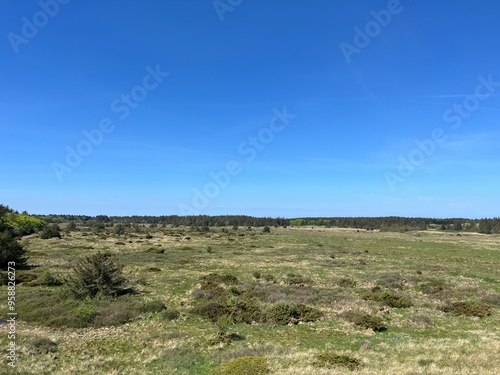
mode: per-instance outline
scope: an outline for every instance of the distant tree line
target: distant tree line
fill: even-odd
[[[241,215],[230,215],[210,216],[206,215],[192,216],[180,216],[176,215],[160,216],[116,216],[98,215],[94,217],[79,215],[37,215],[35,216],[50,223],[61,223],[75,221],[88,225],[101,224],[105,226],[111,226],[118,223],[125,224],[145,224],[199,227],[245,226],[263,227],[268,226],[285,226],[289,225],[289,219],[281,218],[266,218]]]
[[[231,226],[235,227],[246,227],[250,226],[257,227],[276,227],[299,226],[352,228],[360,229],[401,232],[415,230],[423,230],[432,229],[471,232],[477,232],[487,234],[495,234],[500,233],[500,218],[469,219],[461,218],[447,218],[443,219],[431,218],[415,218],[391,216],[387,217],[318,217],[296,218],[289,219],[285,218],[257,217],[242,215],[228,215],[210,216],[206,215],[192,216],[180,216],[176,215],[156,216],[115,216],[99,215],[95,216],[75,215],[36,215],[36,217],[46,222],[57,224],[59,223],[76,222],[99,229],[103,229],[118,224],[129,225],[178,226],[184,226],[202,228]]]

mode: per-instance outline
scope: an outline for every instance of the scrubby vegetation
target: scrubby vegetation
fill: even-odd
[[[456,315],[460,315],[476,317],[482,318],[488,316],[492,314],[492,309],[486,305],[477,303],[467,302],[456,302],[445,305],[441,308],[444,312]]]
[[[350,370],[355,370],[360,367],[360,362],[358,359],[345,355],[338,355],[334,353],[330,352],[321,353],[316,355],[313,362],[314,366],[322,368],[329,368],[344,367]]]
[[[0,233],[0,268],[4,271],[7,267],[9,262],[14,262],[16,267],[21,267],[26,264],[27,260],[25,256],[26,249],[19,243],[10,230],[6,230]]]
[[[56,224],[50,224],[46,226],[45,226],[41,232],[40,233],[40,238],[44,239],[57,238],[61,238],[60,227]]]
[[[122,268],[113,261],[110,254],[98,253],[86,257],[80,260],[73,266],[71,274],[66,278],[65,283],[72,295],[76,298],[81,298],[79,299],[111,296],[115,297],[119,294],[124,292],[125,279],[122,275]]]
[[[219,375],[265,375],[270,373],[270,370],[268,366],[267,361],[264,357],[252,356],[247,356],[243,357],[240,357],[231,361],[222,364],[220,370],[216,373]]]
[[[233,223],[229,217],[220,218],[219,226],[212,225],[214,218],[180,217],[179,222],[189,222],[189,226],[178,226],[157,218],[153,223],[142,217],[123,219],[101,216],[92,218],[76,217],[58,222],[60,238],[44,239],[40,236],[46,224],[28,234],[18,234],[10,227],[0,250],[5,254],[12,247],[20,257],[29,260],[16,270],[16,304],[18,325],[19,373],[67,373],[182,374],[244,373],[241,366],[252,368],[247,357],[256,358],[256,371],[284,374],[361,372],[379,375],[441,372],[463,375],[471,373],[494,373],[500,365],[499,349],[500,327],[498,275],[499,236],[472,234],[464,221],[461,236],[451,235],[453,226],[432,229],[432,224],[418,232],[384,232],[326,227],[336,223],[317,220],[313,225],[289,225],[288,219],[278,222],[263,220],[260,228],[240,217]],[[7,296],[3,285],[0,297],[0,319],[7,316]],[[7,347],[7,337],[0,334],[0,346]],[[270,233],[262,233],[265,225],[269,226]],[[26,215],[4,210],[4,214]],[[62,217],[43,217],[49,221]],[[7,282],[5,271],[0,281]]]

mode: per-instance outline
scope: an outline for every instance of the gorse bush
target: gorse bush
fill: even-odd
[[[122,269],[112,260],[110,255],[99,252],[93,255],[87,256],[80,260],[73,266],[71,275],[66,278],[66,285],[71,294],[77,298],[93,298],[107,296],[115,297],[122,292],[126,281],[122,275]]]

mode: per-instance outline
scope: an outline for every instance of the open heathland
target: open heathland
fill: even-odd
[[[244,367],[247,374],[496,374],[500,366],[500,236],[435,230],[398,233],[343,228],[301,227],[219,227],[200,228],[144,225],[96,228],[80,225],[60,224],[61,234],[44,240],[38,232],[21,238],[20,243],[26,250],[27,267],[16,271],[16,333],[17,365],[14,370],[2,365],[2,372],[14,374],[237,374]],[[0,318],[7,319],[7,288],[4,284],[0,297]],[[8,324],[0,327],[0,347],[8,348]]]

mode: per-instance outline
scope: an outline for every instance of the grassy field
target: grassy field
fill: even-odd
[[[63,234],[63,239],[41,240],[37,234],[23,238],[32,268],[17,273],[23,281],[16,289],[18,319],[16,340],[18,359],[15,370],[10,370],[3,358],[2,373],[39,374],[214,374],[231,360],[245,356],[264,357],[271,374],[497,374],[500,367],[500,236],[431,231],[395,233],[343,229],[295,228],[271,228],[271,233],[263,233],[262,228],[213,228],[208,232],[194,231],[189,228],[144,228],[144,233],[130,233],[120,236],[109,233],[94,233],[87,228]],[[99,251],[113,253],[135,292],[110,301],[76,301],[66,296],[63,286],[48,286],[48,275],[61,280],[78,258]],[[226,304],[251,304],[266,318],[280,306],[307,306],[319,314],[313,319],[297,318],[288,325],[265,318],[256,322],[234,323],[203,318],[200,307],[214,302],[216,292]],[[7,316],[7,293],[4,285],[0,297],[0,318]],[[0,345],[6,353],[8,326],[0,326]],[[320,354],[347,360],[327,362],[321,367]]]

